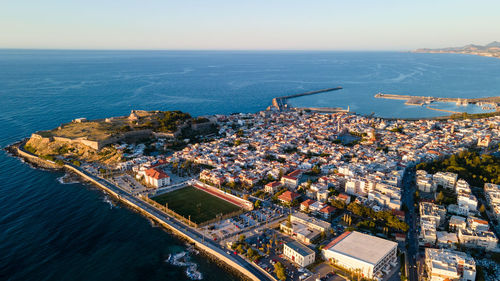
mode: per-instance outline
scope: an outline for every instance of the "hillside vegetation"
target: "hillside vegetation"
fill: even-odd
[[[421,163],[417,165],[417,169],[425,170],[430,173],[435,173],[441,171],[446,171],[456,173],[460,176],[458,177],[466,180],[470,185],[481,187],[486,183],[500,184],[500,159],[488,154],[481,155],[477,152],[471,151],[463,151],[458,154],[450,156],[450,157],[443,160],[438,160],[428,163]]]

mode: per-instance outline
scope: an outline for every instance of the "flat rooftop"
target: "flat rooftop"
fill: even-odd
[[[324,249],[335,252],[375,265],[389,252],[395,247],[397,247],[397,243],[392,241],[369,235],[354,231],[355,232],[346,232],[341,235],[328,244]]]
[[[303,256],[307,256],[314,253],[314,251],[306,246],[296,241],[293,241],[286,243],[286,247],[287,246],[296,252]]]

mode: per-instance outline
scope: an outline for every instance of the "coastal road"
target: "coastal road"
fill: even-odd
[[[236,255],[229,254],[216,243],[210,239],[205,239],[202,235],[181,222],[150,205],[142,200],[135,197],[125,191],[103,179],[89,173],[78,167],[71,165],[72,167],[85,174],[117,194],[120,199],[125,199],[139,207],[144,211],[162,222],[179,231],[193,240],[208,247],[212,250],[224,256],[250,272],[260,280],[271,280],[269,277],[257,269],[248,261]]]
[[[406,267],[408,270],[408,276],[407,276],[410,281],[417,281],[418,279],[417,257],[418,251],[418,241],[416,223],[416,217],[414,203],[414,195],[416,186],[415,183],[415,167],[408,167],[405,171],[403,177],[402,183],[403,191],[403,201],[408,208],[408,211],[405,216],[406,223],[410,226],[407,235]]]

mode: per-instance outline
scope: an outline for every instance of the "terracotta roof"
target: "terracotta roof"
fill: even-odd
[[[315,201],[311,199],[308,199],[304,201],[300,204],[306,206],[310,206],[312,204],[316,202],[317,201]]]
[[[281,185],[281,183],[277,181],[272,181],[274,182],[267,183],[266,186],[273,187],[277,187]]]
[[[292,176],[285,175],[281,177],[283,178],[281,179],[285,178],[286,179],[293,180],[297,180],[297,178]]]
[[[295,177],[295,178],[301,175],[302,174],[302,170],[298,169],[288,174],[287,176],[291,177]]]
[[[349,198],[349,195],[348,195],[344,193],[340,193],[337,197],[341,199],[346,200]]]
[[[145,171],[146,176],[151,177],[158,180],[161,179],[165,178],[169,178],[169,176],[167,174],[160,170],[153,168],[152,168]]]
[[[319,211],[321,212],[329,214],[330,213],[334,212],[337,209],[331,206],[328,205],[324,207]]]
[[[487,221],[479,219],[473,218],[472,220],[477,223],[482,224],[486,224],[487,226],[488,222]]]
[[[300,196],[300,194],[294,192],[288,191],[286,191],[277,198],[284,201],[290,202],[294,200]]]

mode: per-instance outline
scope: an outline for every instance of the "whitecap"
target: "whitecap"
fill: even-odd
[[[198,269],[198,264],[195,263],[190,261],[189,249],[188,251],[184,251],[174,254],[170,254],[169,256],[165,261],[170,264],[175,266],[182,267],[186,267],[185,274],[186,272],[187,277],[191,279],[192,280],[200,280],[204,279],[202,274]]]

